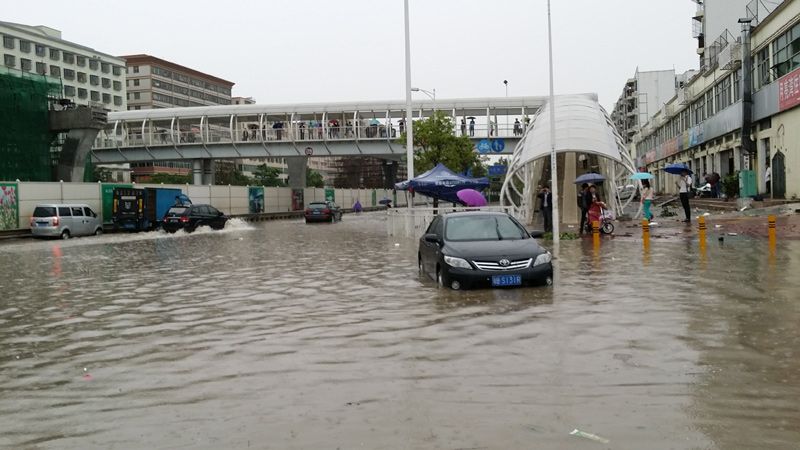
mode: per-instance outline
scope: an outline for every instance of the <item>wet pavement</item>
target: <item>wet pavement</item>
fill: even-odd
[[[785,242],[771,254],[765,241],[710,242],[704,255],[691,238],[653,242],[647,254],[636,240],[603,240],[598,251],[587,240],[562,242],[556,265],[556,287],[452,292],[417,274],[415,241],[386,237],[385,214],[346,215],[341,223],[308,225],[298,220],[235,225],[219,233],[110,235],[61,241],[9,241],[0,245],[0,448],[41,449],[221,449],[498,449],[523,448],[618,449],[794,449],[800,447],[800,302],[797,298],[800,242]],[[575,428],[611,441],[608,445],[569,434]]]

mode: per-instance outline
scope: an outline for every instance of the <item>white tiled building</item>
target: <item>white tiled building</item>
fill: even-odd
[[[0,22],[0,33],[3,43],[2,49],[4,66],[23,71],[43,74],[61,79],[63,84],[63,96],[78,104],[95,103],[111,111],[123,111],[127,109],[124,84],[125,80],[125,60],[63,39],[60,31],[44,26],[34,26],[5,22]]]

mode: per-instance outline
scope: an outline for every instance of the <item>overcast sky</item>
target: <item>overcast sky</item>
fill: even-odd
[[[112,2],[104,0],[38,0],[15,8],[3,8],[0,20],[61,29],[65,39],[114,55],[145,53],[235,82],[233,96],[253,96],[260,103],[288,103],[404,99],[405,80],[403,0],[205,1],[161,1]],[[410,0],[412,85],[436,92],[437,98],[505,96],[504,80],[508,80],[508,96],[548,95],[546,0]],[[553,15],[555,94],[598,92],[602,106],[610,108],[635,70],[675,69],[680,72],[697,67],[696,42],[691,36],[691,17],[697,6],[691,0],[552,0]]]

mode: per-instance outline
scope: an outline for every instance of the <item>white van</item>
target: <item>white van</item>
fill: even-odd
[[[36,206],[30,223],[32,235],[36,237],[58,237],[65,239],[72,237],[102,234],[102,225],[96,213],[92,211],[88,205],[82,204],[41,204]]]

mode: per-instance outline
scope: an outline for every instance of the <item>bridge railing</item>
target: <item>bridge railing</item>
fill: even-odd
[[[406,129],[398,123],[367,123],[326,124],[315,122],[310,126],[308,122],[282,123],[277,128],[275,123],[263,123],[238,121],[233,127],[217,122],[191,118],[181,119],[180,123],[163,120],[129,122],[121,121],[109,123],[108,128],[100,132],[95,143],[95,148],[111,148],[188,145],[205,143],[210,144],[228,143],[239,144],[291,142],[384,141],[393,141],[399,138]],[[486,124],[464,125],[457,123],[452,131],[455,136],[466,135],[473,139],[517,138],[522,136],[522,125],[517,126],[513,123],[496,124],[492,127]]]

